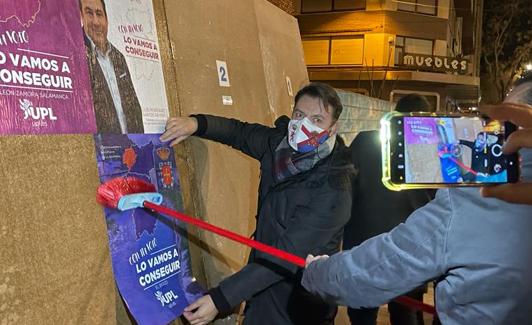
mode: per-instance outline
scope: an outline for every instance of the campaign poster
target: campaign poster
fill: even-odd
[[[51,0],[0,1],[0,134],[53,134],[76,133],[94,133],[96,129],[83,35],[80,23],[79,5],[77,1]]]
[[[115,209],[105,208],[105,214],[114,275],[119,291],[132,315],[139,324],[166,324],[180,316],[184,308],[204,294],[203,290],[195,281],[191,272],[186,227],[181,221],[140,208],[122,212]],[[172,147],[160,142],[157,135],[145,135],[141,134],[127,135],[95,135],[95,143],[99,175],[102,183],[116,177],[135,177],[151,182],[164,197],[163,206],[183,212],[179,173],[176,168]]]
[[[98,133],[113,134],[142,133],[163,133],[168,115],[168,107],[153,6],[152,0],[119,1],[81,0],[81,22],[87,47],[87,53]]]

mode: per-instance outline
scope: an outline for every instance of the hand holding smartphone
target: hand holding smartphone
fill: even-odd
[[[481,186],[487,184],[500,184],[517,182],[519,175],[519,162],[517,154],[507,155],[503,154],[503,145],[508,136],[517,129],[514,124],[491,121],[478,116],[447,115],[428,113],[403,113],[391,112],[381,119],[381,138],[383,154],[383,182],[386,187],[392,190],[450,187],[455,186]]]
[[[522,148],[529,150],[532,149],[532,106],[529,105],[508,102],[497,105],[485,105],[480,107],[480,111],[489,116],[499,120],[510,121],[521,128],[513,133],[508,139],[504,148],[504,153],[513,153],[518,151]],[[532,182],[522,180],[518,183],[481,187],[481,195],[485,197],[494,197],[508,202],[520,204],[527,204],[532,205]],[[524,160],[520,163],[526,163]]]

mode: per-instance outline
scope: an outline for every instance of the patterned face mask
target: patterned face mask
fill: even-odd
[[[303,153],[314,151],[330,137],[329,131],[321,129],[320,127],[314,125],[307,117],[297,120],[294,119],[290,120],[288,127],[288,141],[291,147],[298,152]]]

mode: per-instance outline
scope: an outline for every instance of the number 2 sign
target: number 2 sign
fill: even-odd
[[[219,85],[222,87],[230,87],[229,77],[228,73],[227,62],[223,61],[216,60],[217,70],[218,71]]]

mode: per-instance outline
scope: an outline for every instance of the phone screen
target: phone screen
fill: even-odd
[[[482,184],[505,183],[509,181],[509,175],[508,166],[515,164],[514,160],[507,159],[502,150],[505,138],[505,125],[496,121],[489,122],[479,117],[440,117],[402,116],[394,119],[396,127],[394,133],[394,153],[396,164],[396,169],[392,176],[398,182],[408,184],[452,184],[469,183]]]

